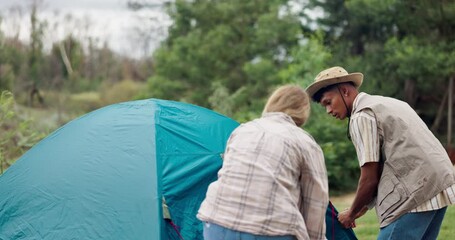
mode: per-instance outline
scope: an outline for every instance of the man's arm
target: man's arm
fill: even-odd
[[[380,177],[379,166],[379,162],[369,162],[364,164],[361,168],[361,173],[359,181],[355,198],[353,203],[349,209],[340,213],[339,214],[338,218],[342,225],[347,228],[353,226],[355,219],[363,215],[367,211],[366,206],[373,200],[376,195]]]

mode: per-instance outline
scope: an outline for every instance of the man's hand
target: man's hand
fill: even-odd
[[[347,228],[351,227],[355,227],[355,219],[361,216],[365,213],[367,209],[367,205],[372,202],[376,194],[379,182],[380,172],[379,163],[375,162],[366,162],[361,168],[361,173],[357,190],[356,195],[352,204],[349,210],[346,210],[340,213],[339,214],[338,218],[343,227]]]
[[[351,210],[349,209],[344,210],[344,211],[339,213],[338,215],[338,219],[344,228],[352,228],[356,227],[355,220],[356,219],[362,216],[368,211],[368,207],[366,206],[364,206],[361,210],[361,211],[356,214],[353,216],[352,217],[353,214]]]
[[[344,211],[339,213],[338,215],[338,219],[343,227],[346,228],[354,228],[355,226],[355,216],[353,216],[351,211],[348,209],[349,210],[344,210]]]

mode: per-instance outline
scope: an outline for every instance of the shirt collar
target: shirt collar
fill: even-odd
[[[367,95],[366,93],[362,92],[360,92],[356,97],[354,100],[352,109],[351,113],[351,117],[352,115],[355,111],[356,107],[357,109],[358,103],[362,97],[363,98],[366,94]]]
[[[267,112],[262,114],[262,118],[268,118],[276,121],[283,122],[289,122],[295,125],[296,125],[294,121],[290,116],[285,113],[281,112]]]

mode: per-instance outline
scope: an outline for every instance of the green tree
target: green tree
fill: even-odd
[[[44,60],[43,53],[43,44],[44,30],[47,22],[39,20],[38,15],[38,7],[36,2],[34,2],[31,7],[30,21],[31,25],[30,38],[30,46],[28,60],[28,66],[29,72],[28,76],[30,84],[29,99],[29,105],[33,106],[35,97],[36,97],[41,104],[44,104],[44,100],[40,93],[39,88],[43,75],[43,64]]]
[[[313,12],[304,11],[300,15],[316,28],[302,27],[304,33],[323,32],[324,38],[319,38],[324,45],[325,51],[317,50],[319,52],[330,52],[331,56],[325,59],[328,66],[339,65],[345,67],[349,72],[362,71],[366,77],[361,89],[374,94],[381,94],[403,99],[412,105],[428,125],[432,125],[434,129],[438,129],[437,122],[443,122],[445,112],[439,106],[444,103],[444,94],[434,94],[447,92],[447,83],[449,78],[454,76],[455,46],[454,42],[455,18],[455,3],[451,1],[405,0],[310,0],[307,7],[315,11],[322,10],[323,15],[311,22]],[[306,127],[323,149],[329,174],[329,182],[331,190],[345,190],[353,187],[358,176],[358,165],[352,145],[346,138],[346,127],[347,123],[333,120],[323,112],[323,108],[316,106],[312,108],[312,115]],[[325,67],[314,66],[318,72]],[[291,76],[304,76],[303,72],[298,74],[291,74]],[[284,79],[292,78],[286,73]],[[295,72],[299,72],[298,64]],[[304,80],[306,86],[310,83]]]
[[[308,123],[304,127],[315,139],[317,143],[321,146],[323,152],[328,175],[330,192],[335,194],[355,190],[359,176],[359,164],[356,157],[355,148],[347,137],[347,121],[340,121],[328,116],[323,107],[316,105],[318,104],[313,102],[311,116]]]
[[[49,75],[58,76],[57,81],[53,83],[55,88],[61,89],[66,81],[67,88],[73,90],[73,92],[78,92],[80,88],[78,81],[83,76],[84,70],[84,61],[85,55],[83,50],[82,43],[72,36],[70,35],[64,39],[54,44],[52,48],[50,56],[48,57],[48,61],[52,61],[54,63],[46,65],[51,69],[48,69]]]
[[[323,45],[324,37],[322,32],[316,32],[316,34],[312,35],[307,39],[296,46],[291,51],[289,63],[284,69],[279,72],[279,77],[282,83],[293,83],[305,87],[309,85],[313,82],[315,77],[321,69],[325,68],[331,59],[332,55],[329,48]]]
[[[341,65],[350,70],[364,72],[365,78],[363,89],[374,94],[383,94],[403,99],[416,109],[428,125],[433,125],[442,136],[445,129],[438,127],[437,120],[442,118],[437,113],[438,106],[445,104],[444,94],[435,95],[434,92],[447,92],[446,87],[449,79],[455,75],[455,71],[453,67],[455,46],[455,2],[451,1],[409,0],[336,0],[332,1],[310,0],[311,7],[321,7],[325,14],[317,21],[319,28],[326,33],[325,44],[332,50],[333,58],[330,65]],[[439,111],[442,115],[447,111]]]
[[[249,118],[250,111],[257,112],[263,105],[265,96],[269,93],[270,87],[280,83],[277,73],[287,65],[290,54],[290,49],[295,46],[300,38],[300,24],[298,18],[292,13],[284,0],[262,1],[220,1],[202,0],[190,1],[178,0],[169,5],[169,13],[174,22],[169,31],[169,37],[156,52],[154,56],[154,63],[155,75],[149,79],[149,90],[152,97],[185,101],[216,109],[231,116],[240,114],[239,118]],[[219,97],[228,98],[227,102]]]
[[[20,71],[24,57],[24,55],[21,50],[11,46],[9,43],[11,40],[5,37],[4,33],[0,29],[0,91],[7,90],[12,92],[14,89],[14,85],[17,78],[17,73]],[[2,19],[0,15],[0,23],[1,25]]]
[[[325,109],[320,106],[316,103],[312,103],[311,115],[308,122],[302,127],[311,134],[322,148],[328,173],[329,185],[329,189],[334,193],[349,190],[354,190],[358,176],[358,164],[355,155],[355,149],[347,138],[347,122],[333,119],[326,114]],[[282,83],[294,83],[305,87],[312,83],[320,70],[327,67],[332,58],[332,55],[329,48],[323,45],[324,38],[322,33],[319,32],[292,50],[291,60],[288,66],[278,73]]]

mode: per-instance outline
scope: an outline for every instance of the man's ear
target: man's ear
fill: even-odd
[[[341,93],[344,94],[342,95],[346,97],[348,96],[350,92],[348,86],[347,88],[346,84],[342,84],[340,87]]]
[[[352,94],[353,92],[354,87],[350,84],[342,84],[340,87],[341,93],[346,97]]]

